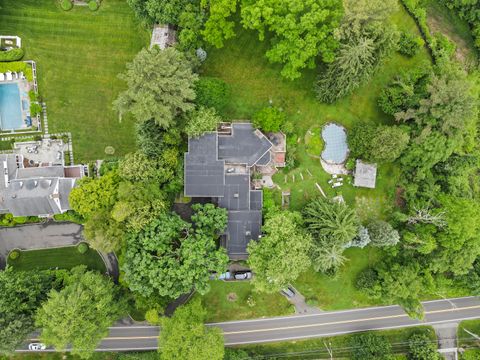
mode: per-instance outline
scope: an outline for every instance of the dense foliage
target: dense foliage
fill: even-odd
[[[15,271],[10,267],[0,272],[0,314],[0,354],[13,354],[14,351],[35,328],[34,323],[34,316],[35,312],[42,302],[46,299],[48,291],[53,287],[54,276],[46,272],[31,271],[27,272],[21,271]]]
[[[384,336],[371,332],[353,335],[350,344],[352,348],[352,360],[390,360],[392,354],[391,350],[391,346],[389,342]]]
[[[255,275],[252,281],[256,289],[271,293],[276,292],[285,287],[292,282],[304,271],[310,266],[310,260],[308,254],[312,244],[312,240],[310,235],[306,234],[299,225],[300,219],[300,214],[283,211],[271,215],[266,221],[262,229],[264,234],[260,242],[253,241],[249,243],[247,250],[249,254],[248,263]]]
[[[224,248],[218,249],[215,241],[219,234],[225,229],[227,218],[225,209],[216,208],[211,204],[194,206],[195,213],[192,219],[194,223],[193,227],[181,219],[178,215],[167,213],[161,215],[141,229],[128,232],[125,259],[122,269],[125,273],[125,280],[131,290],[147,297],[159,295],[163,297],[174,298],[194,290],[204,294],[209,288],[209,279],[211,272],[223,273],[225,269],[228,259]]]
[[[127,71],[119,76],[126,82],[128,87],[124,92],[120,93],[118,97],[114,102],[114,107],[120,114],[131,113],[138,122],[143,122],[154,119],[157,124],[166,129],[174,125],[177,116],[193,109],[193,101],[195,97],[194,83],[199,77],[192,72],[191,65],[184,54],[173,48],[168,48],[164,50],[155,47],[149,50],[144,49],[139,52],[131,63],[127,64]]]
[[[326,71],[320,77],[316,89],[320,101],[331,103],[349,94],[364,82],[369,79],[378,65],[395,47],[399,36],[396,31],[387,20],[396,9],[396,1],[390,0],[386,1],[376,0],[349,0],[344,2],[345,14],[342,24],[338,32],[340,43],[338,51],[333,62],[329,64]]]
[[[242,22],[246,29],[258,30],[260,40],[264,40],[267,34],[272,34],[272,47],[267,51],[266,56],[270,61],[284,64],[281,74],[288,79],[294,79],[300,77],[300,71],[306,67],[313,68],[315,64],[315,58],[320,55],[324,62],[332,62],[335,56],[335,50],[338,44],[332,33],[338,26],[342,16],[342,3],[338,0],[264,0],[260,1],[244,0],[241,7]]]
[[[121,299],[118,291],[111,280],[95,272],[85,271],[84,267],[73,268],[71,273],[66,279],[66,285],[61,291],[53,290],[49,293],[47,301],[39,308],[36,318],[36,325],[42,328],[40,338],[43,343],[54,346],[58,350],[63,350],[70,344],[72,348],[71,353],[88,359],[93,353],[98,344],[108,333],[108,327],[126,312],[125,303]]]
[[[224,356],[223,336],[219,328],[211,327],[206,327],[204,324],[206,312],[198,299],[186,305],[179,307],[171,318],[164,317],[161,322],[162,328],[159,341],[160,360],[174,360],[178,359],[193,360],[222,360]]]

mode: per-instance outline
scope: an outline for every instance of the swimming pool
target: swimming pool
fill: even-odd
[[[322,130],[322,138],[324,139],[325,145],[324,151],[322,153],[322,157],[326,162],[334,164],[342,164],[346,160],[348,153],[348,148],[345,129],[343,127],[333,123],[331,123],[324,126]]]
[[[23,127],[24,123],[22,117],[22,107],[19,88],[16,83],[12,83],[8,84],[0,84],[0,126],[2,130],[13,130],[18,129]]]

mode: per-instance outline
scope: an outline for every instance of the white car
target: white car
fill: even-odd
[[[245,271],[247,272],[236,272],[234,276],[235,280],[248,280],[252,278],[252,273],[249,271]]]
[[[28,349],[31,350],[35,351],[44,350],[46,349],[46,345],[42,343],[31,343],[28,345]]]

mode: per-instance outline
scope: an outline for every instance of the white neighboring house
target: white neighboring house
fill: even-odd
[[[156,45],[162,50],[175,44],[176,42],[176,32],[174,28],[169,25],[161,24],[163,25],[156,24],[153,29],[151,38],[150,49]]]
[[[357,159],[354,174],[354,181],[353,185],[356,187],[375,188],[376,184],[377,166],[376,164],[365,163],[361,160]]]
[[[38,166],[28,166],[32,163],[21,153],[15,153],[11,154],[0,154],[0,213],[11,213],[15,216],[30,216],[49,217],[54,215],[63,213],[70,210],[69,199],[70,192],[76,185],[78,179],[82,178],[85,174],[83,165],[68,166],[60,165],[51,165],[51,163],[39,163]]]

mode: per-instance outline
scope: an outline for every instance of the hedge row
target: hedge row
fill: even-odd
[[[1,63],[0,61],[0,73],[5,73],[9,71],[12,72],[23,72],[26,77],[28,81],[33,81],[33,71],[31,65],[27,63],[23,62],[5,62]]]
[[[24,50],[21,48],[16,48],[6,51],[0,51],[0,62],[18,61],[19,60],[24,56]]]

